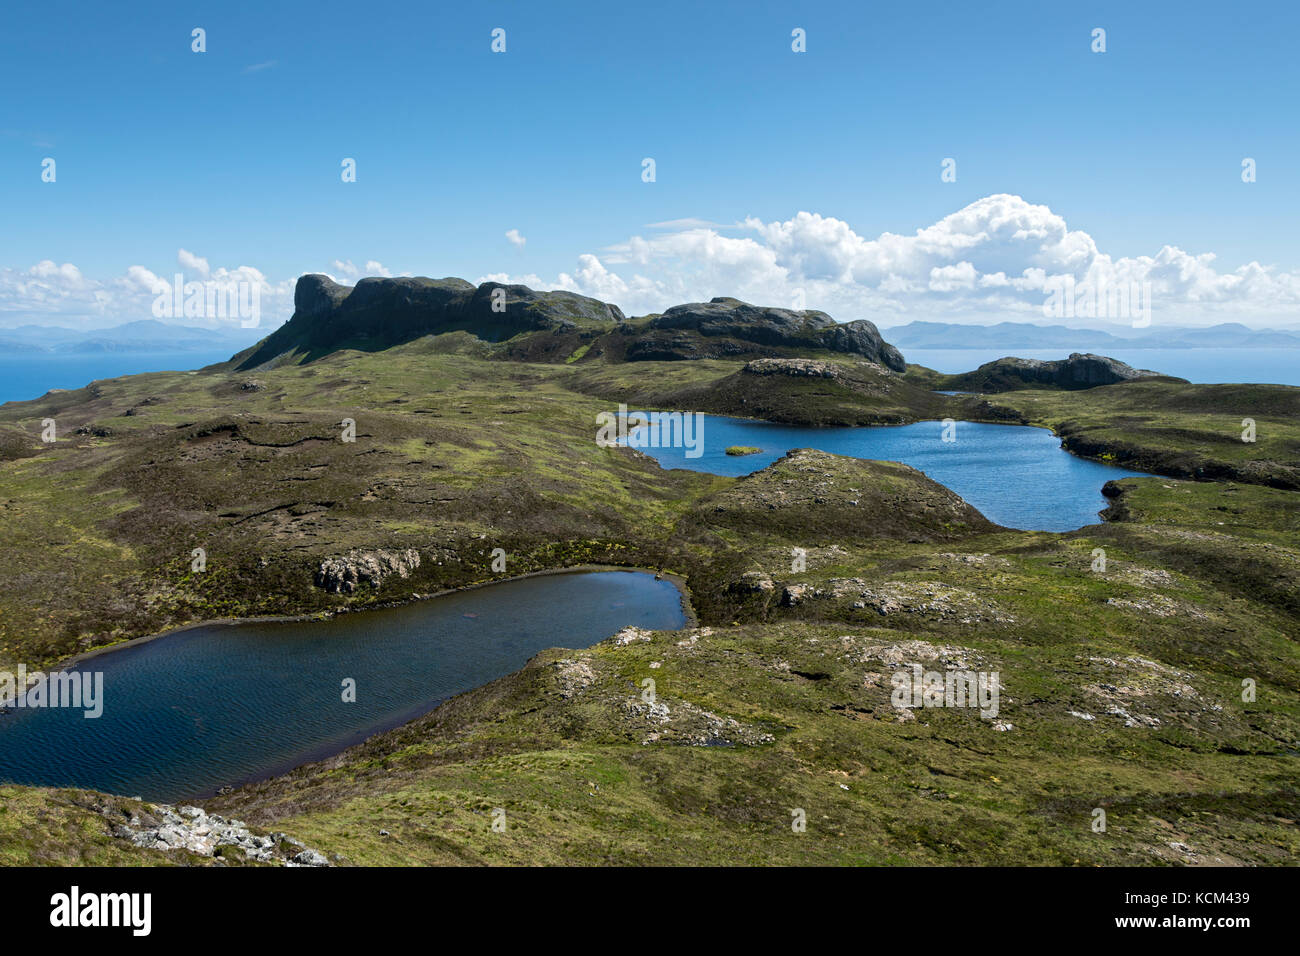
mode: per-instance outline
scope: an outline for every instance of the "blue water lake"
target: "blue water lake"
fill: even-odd
[[[951,489],[993,521],[1007,527],[1030,530],[1067,531],[1100,521],[1097,513],[1107,505],[1100,488],[1108,481],[1142,473],[1079,458],[1061,449],[1059,439],[1046,429],[1025,426],[956,422],[951,443],[943,440],[944,425],[938,421],[892,426],[814,428],[704,415],[699,457],[689,458],[685,447],[639,448],[666,468],[679,468],[737,477],[759,471],[794,448],[810,448],[851,457],[902,462],[925,473],[931,479]],[[743,456],[726,455],[729,446],[759,447],[762,452]]]
[[[538,652],[551,647],[585,648],[631,625],[652,629],[678,629],[686,624],[681,593],[673,583],[643,572],[610,571],[544,575],[463,591],[396,608],[341,615],[328,620],[203,626],[87,659],[72,670],[103,673],[103,715],[93,720],[73,709],[13,709],[0,718],[0,781],[47,786],[77,786],[164,802],[209,795],[223,786],[267,777],[342,750],[374,734],[406,723],[452,696],[516,671]],[[356,681],[356,703],[344,703],[342,684],[348,678]]]

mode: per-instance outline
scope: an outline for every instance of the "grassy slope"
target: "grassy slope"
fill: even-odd
[[[579,367],[565,383],[573,390],[637,406],[686,409],[797,424],[828,425],[862,425],[899,424],[919,419],[943,417],[950,405],[946,398],[914,385],[876,365],[826,354],[820,359],[838,371],[834,379],[749,374],[743,371],[744,363],[717,361],[595,364]]]
[[[1200,484],[1152,478],[1124,480],[1114,522],[1059,536],[991,527],[909,469],[820,455],[794,456],[747,480],[662,471],[631,451],[594,447],[594,415],[616,400],[672,406],[684,393],[728,402],[739,365],[529,366],[442,355],[427,341],[379,355],[348,355],[270,372],[142,375],[0,409],[0,510],[6,522],[0,557],[19,577],[0,597],[0,663],[48,660],[77,649],[200,618],[353,606],[490,578],[489,550],[506,547],[510,573],[588,561],[660,566],[687,573],[703,628],[577,652],[547,651],[526,668],[341,756],[211,802],[214,807],[361,863],[492,862],[1288,862],[1294,859],[1300,668],[1295,650],[1298,568],[1296,495],[1255,485]],[[58,792],[5,788],[10,830],[0,823],[0,860],[163,859],[107,840],[101,819]],[[906,720],[889,705],[889,674],[915,660],[940,670],[949,661],[1002,673],[1001,732],[969,711],[925,710]],[[770,376],[766,402],[830,418],[856,403],[864,415],[930,417],[938,399],[873,388],[865,376],[848,384]],[[350,598],[323,594],[309,583],[317,560],[352,547],[419,547],[426,560],[412,579]],[[1160,416],[1159,392],[1117,401],[1120,385],[1087,393],[997,396],[1015,414],[1045,423],[1068,410],[1082,422],[1146,405]],[[49,449],[34,441],[42,417],[55,417],[65,440]],[[647,712],[637,693],[651,676],[668,714]],[[189,573],[189,549],[208,548],[208,572]],[[357,419],[357,443],[337,442],[337,421]],[[1090,831],[1093,807],[1109,810],[1108,833]],[[808,832],[790,831],[793,807],[807,810]],[[507,809],[506,833],[488,827],[493,807]],[[1245,677],[1258,681],[1258,701],[1240,701]],[[1257,407],[1262,451],[1273,413]],[[1096,547],[1107,550],[1107,572],[1089,570]],[[807,570],[791,571],[792,548],[807,550]],[[94,423],[113,434],[73,436],[76,426]]]
[[[1066,447],[1078,454],[1182,478],[1232,479],[1300,491],[1300,388],[1278,385],[1189,385],[1159,382],[1133,382],[1074,392],[1024,390],[983,398],[958,399],[962,413],[1046,425],[1060,434]],[[1244,419],[1255,420],[1255,442],[1242,441]]]

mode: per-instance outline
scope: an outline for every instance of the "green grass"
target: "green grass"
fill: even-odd
[[[314,363],[250,372],[165,373],[116,379],[0,409],[0,554],[12,581],[0,596],[0,667],[44,665],[78,651],[204,619],[356,608],[492,579],[491,549],[506,548],[512,573],[585,564],[657,567],[685,574],[701,627],[582,651],[548,650],[522,669],[338,757],[208,802],[213,809],[289,834],[354,863],[1098,864],[1295,862],[1300,723],[1300,498],[1283,483],[1295,460],[1294,389],[1142,383],[1076,392],[945,398],[851,361],[829,379],[753,374],[730,362],[525,364],[467,355],[439,336],[380,353],[341,353]],[[1053,426],[1074,451],[1175,471],[1185,462],[1219,481],[1148,477],[1117,482],[1108,521],[1066,534],[1003,530],[909,467],[801,451],[741,480],[660,468],[634,450],[596,446],[596,415],[623,403],[822,423],[879,422],[950,416]],[[0,862],[163,862],[169,857],[112,840],[91,794],[9,787],[0,791]],[[1003,675],[1002,731],[968,710],[925,709],[907,720],[889,704],[891,674],[914,660],[939,669],[952,660]],[[320,559],[355,548],[419,548],[420,570],[376,592],[329,596],[311,583]],[[648,676],[669,713],[662,723],[637,707]],[[1257,420],[1257,443],[1232,438],[1242,416]],[[62,439],[42,446],[39,422],[54,416]],[[1107,809],[1108,832],[1090,830],[1094,808]],[[207,549],[207,571],[191,571],[192,548]],[[790,830],[793,808],[807,812],[807,833]],[[81,424],[111,427],[109,437],[75,434]],[[342,419],[356,420],[356,442],[340,441]],[[494,808],[506,810],[506,832],[491,829]],[[1245,679],[1259,688],[1253,703],[1240,698]]]
[[[1179,478],[1241,481],[1300,491],[1300,388],[1277,385],[1189,385],[1161,382],[1133,382],[1073,392],[1026,390],[988,397],[956,397],[961,415],[993,420],[1015,420],[1051,427],[1071,452]],[[1254,423],[1253,441],[1244,441],[1250,421]]]

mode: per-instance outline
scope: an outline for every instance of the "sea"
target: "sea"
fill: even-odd
[[[230,350],[157,353],[120,352],[0,355],[0,403],[38,398],[51,388],[74,389],[99,379],[146,372],[195,369],[230,359]],[[1185,378],[1194,383],[1268,383],[1300,386],[1300,350],[1272,349],[1116,349],[1106,353],[1133,366]],[[905,360],[946,373],[964,372],[1005,355],[1049,360],[1065,358],[1068,350],[1045,350],[917,349],[904,352]]]

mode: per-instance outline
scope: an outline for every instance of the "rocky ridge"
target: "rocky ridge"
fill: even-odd
[[[486,282],[478,286],[457,278],[367,278],[348,288],[321,274],[301,276],[295,288],[295,312],[289,321],[261,342],[231,359],[237,370],[249,370],[287,362],[309,361],[342,349],[377,351],[428,336],[462,331],[485,343],[504,344],[500,357],[550,362],[604,359],[614,361],[673,361],[697,359],[777,356],[812,350],[858,356],[901,373],[906,367],[900,352],[883,340],[875,325],[863,319],[840,323],[822,311],[756,306],[727,296],[673,307],[661,314],[629,320],[617,306],[567,291],[537,291],[523,285]]]
[[[1065,359],[1052,361],[1007,357],[988,362],[969,372],[939,376],[936,387],[953,390],[990,393],[1030,388],[1077,390],[1146,379],[1160,379],[1168,381],[1186,383],[1184,379],[1174,378],[1152,370],[1136,369],[1117,359],[1089,353],[1072,353]]]

